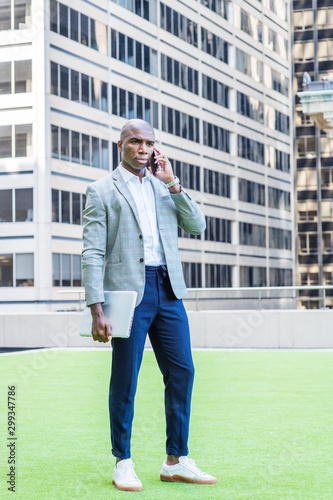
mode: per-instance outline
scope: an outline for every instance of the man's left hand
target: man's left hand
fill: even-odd
[[[155,164],[158,165],[154,175],[160,180],[166,184],[174,180],[174,175],[171,163],[165,154],[163,154],[155,148],[154,151],[156,152],[155,157]],[[179,193],[181,189],[179,184],[177,184],[171,188],[170,187],[170,192]],[[149,171],[153,174],[152,167],[149,167]]]

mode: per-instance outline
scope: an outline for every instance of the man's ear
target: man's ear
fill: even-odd
[[[120,139],[117,144],[118,145],[118,149],[121,153],[122,149],[122,142]]]

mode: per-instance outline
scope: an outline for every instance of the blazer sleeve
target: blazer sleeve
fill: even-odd
[[[182,188],[181,192],[177,194],[170,193],[172,199],[176,206],[178,213],[178,225],[186,232],[194,235],[198,235],[203,233],[206,228],[205,216],[200,209],[197,204],[183,188]]]
[[[95,303],[104,303],[103,277],[104,259],[106,251],[107,229],[107,220],[105,207],[98,191],[94,185],[90,184],[87,189],[87,197],[86,206],[83,212],[83,239],[82,262],[83,279],[86,296],[86,302],[88,306]]]

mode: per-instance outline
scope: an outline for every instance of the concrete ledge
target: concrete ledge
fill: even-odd
[[[247,310],[245,311],[188,311],[191,334],[192,347],[199,348],[318,348],[333,348],[333,310]],[[0,314],[0,346],[5,347],[105,347],[111,344],[102,344],[95,342],[90,338],[83,338],[78,335],[81,318],[81,313],[75,312],[60,312],[58,313],[25,313],[21,315],[12,313]],[[150,346],[148,338],[145,346]]]

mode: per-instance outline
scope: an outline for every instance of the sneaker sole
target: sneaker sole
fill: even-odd
[[[118,490],[125,491],[142,491],[142,486],[123,486],[119,485],[113,480],[112,479],[112,483]]]
[[[188,478],[182,476],[176,475],[171,476],[167,475],[160,474],[160,478],[162,481],[171,482],[180,482],[184,483],[201,484],[215,484],[219,481],[215,478],[207,480],[203,480]]]

